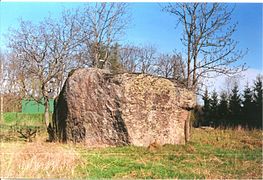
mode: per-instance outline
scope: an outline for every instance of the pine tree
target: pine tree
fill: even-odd
[[[228,120],[227,122],[229,113],[228,104],[228,97],[226,92],[222,92],[220,95],[220,101],[218,107],[218,117],[220,121],[220,125],[223,125],[224,127],[228,126]]]
[[[255,107],[255,125],[257,128],[261,128],[262,130],[262,93],[263,95],[262,90],[263,92],[262,85],[262,81],[263,77],[259,75],[258,75],[255,82],[254,83],[254,95],[253,95]]]
[[[202,99],[203,99],[204,103],[203,109],[204,117],[203,124],[201,125],[209,125],[210,117],[210,100],[211,102],[208,92],[207,88],[205,91],[205,93]]]
[[[251,127],[254,123],[255,125],[254,119],[253,121],[254,117],[253,119],[254,114],[253,111],[254,111],[253,96],[252,92],[248,85],[249,84],[247,84],[244,90],[243,95],[244,100],[242,102],[243,107],[242,108],[242,122],[243,126],[248,127],[246,126]]]
[[[235,126],[239,125],[240,123],[241,125],[241,119],[240,121],[241,115],[240,117],[241,109],[241,99],[239,93],[238,86],[239,85],[235,84],[232,90],[232,93],[230,95],[229,107],[230,117],[230,125]]]
[[[211,101],[210,106],[211,104],[210,113],[211,119],[213,123],[215,126],[216,128],[219,124],[218,119],[218,96],[216,91],[215,90],[212,92]]]

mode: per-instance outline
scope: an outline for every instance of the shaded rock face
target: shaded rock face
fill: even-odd
[[[105,71],[97,69],[90,68],[88,69],[78,69],[68,78],[57,100],[53,120],[53,125],[57,138],[63,142],[81,142],[89,146],[100,146],[123,145],[130,144],[140,146],[147,146],[154,142],[161,144],[181,144],[185,142],[185,122],[189,115],[189,111],[195,104],[195,97],[194,93],[178,86],[169,80],[148,75],[128,74],[111,75]]]

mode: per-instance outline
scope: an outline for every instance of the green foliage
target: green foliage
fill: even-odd
[[[211,125],[211,122],[215,122],[215,127],[233,127],[242,126],[245,128],[254,129],[252,128],[262,129],[262,100],[263,92],[262,81],[263,77],[259,75],[256,79],[252,88],[247,84],[242,94],[238,91],[239,87],[235,84],[229,97],[225,92],[222,92],[218,101],[217,94],[214,90],[210,99],[209,94],[206,88],[206,90],[203,97],[204,105],[202,109],[204,116],[198,119],[204,119],[200,121],[199,120],[199,124],[204,125]],[[253,91],[251,90],[253,87]]]
[[[205,93],[203,97],[204,104],[203,108],[204,116],[204,122],[201,124],[205,125],[209,125],[210,116],[211,108],[211,100],[208,93],[208,91],[206,88]]]
[[[241,98],[239,94],[238,86],[239,85],[235,84],[232,90],[232,92],[229,99],[229,109],[231,121],[231,125],[233,126],[237,125],[239,120],[240,120],[241,116],[240,117],[241,111]]]
[[[262,128],[262,98],[263,94],[262,81],[263,77],[261,76],[257,76],[256,81],[254,83],[254,93],[253,98],[254,96],[255,112],[255,126],[258,128]]]
[[[251,90],[248,85],[249,84],[247,84],[244,90],[243,95],[244,101],[243,99],[242,105],[243,103],[242,112],[242,120],[243,120],[242,124],[245,126],[252,126],[250,125],[255,124],[255,120],[253,110],[254,110],[253,95],[252,91]]]
[[[220,124],[224,126],[226,126],[228,122],[227,121],[228,116],[229,112],[228,105],[228,97],[226,93],[227,92],[222,92],[220,96],[220,101],[218,107],[218,117],[221,123]]]
[[[202,106],[198,105],[197,105],[193,108],[195,109],[191,111],[190,121],[192,125],[192,127],[200,127],[201,124],[202,126],[203,117],[203,113]]]
[[[210,114],[214,114],[213,115],[211,118],[211,121],[212,119],[214,125],[217,126],[218,126],[219,122],[218,121],[218,96],[216,91],[214,90],[212,93],[210,105],[211,106],[210,109]]]
[[[255,102],[257,105],[258,106],[262,105],[262,96],[263,92],[262,85],[262,79],[263,77],[261,76],[257,76],[256,81],[254,83],[254,98]]]

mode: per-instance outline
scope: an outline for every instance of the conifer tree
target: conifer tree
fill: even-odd
[[[119,45],[117,42],[112,48],[111,46],[111,51],[109,59],[109,68],[112,73],[115,74],[122,72],[123,69],[121,64],[120,61],[119,49]]]
[[[211,102],[208,92],[208,90],[206,89],[202,99],[203,99],[204,103],[203,110],[204,116],[203,125],[209,125],[210,117],[210,100]]]
[[[241,121],[240,122],[241,115],[240,117],[241,109],[241,99],[239,93],[238,86],[235,82],[235,84],[230,95],[229,102],[230,121],[230,125],[233,126],[237,126]]]
[[[213,123],[215,126],[216,128],[219,124],[218,119],[218,96],[216,91],[214,90],[212,93],[211,100],[211,104],[210,102],[211,106],[210,111],[211,119]]]
[[[244,90],[243,94],[243,98],[244,100],[242,102],[243,107],[242,108],[242,122],[243,126],[247,127],[251,127],[254,123],[255,125],[254,114],[253,112],[254,110],[253,95],[251,90],[247,84]]]
[[[218,107],[218,117],[220,121],[220,125],[223,125],[224,127],[228,126],[228,120],[227,122],[229,113],[228,104],[228,97],[226,92],[222,92],[220,95],[220,101]]]
[[[254,83],[254,95],[253,95],[255,107],[255,112],[254,110],[255,118],[255,126],[258,128],[262,128],[262,93],[263,89],[262,88],[262,81],[263,77],[259,75],[258,77],[257,75],[256,81]]]

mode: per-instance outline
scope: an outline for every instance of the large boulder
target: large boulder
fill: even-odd
[[[180,144],[185,143],[185,123],[189,115],[189,111],[195,104],[195,97],[194,93],[167,79],[143,74],[128,74],[128,73],[113,75],[104,70],[90,68],[86,69],[77,69],[69,76],[57,100],[53,117],[53,126],[55,130],[56,137],[63,142],[81,142],[88,146],[102,146],[123,145],[130,144],[138,146],[147,146],[154,142],[161,144]]]

